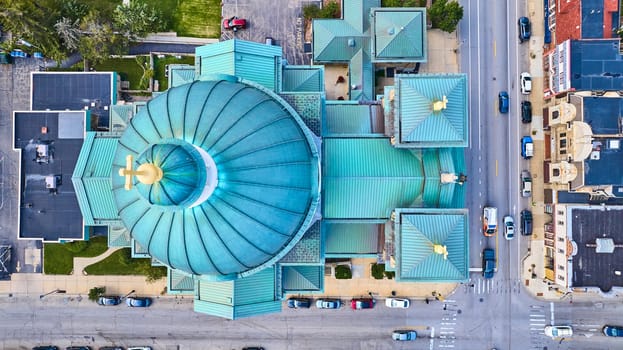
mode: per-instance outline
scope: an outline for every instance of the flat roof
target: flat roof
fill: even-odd
[[[593,151],[589,157],[584,162],[584,181],[585,185],[623,185],[623,167],[620,166],[623,164],[623,138],[593,138]]]
[[[590,125],[593,134],[621,134],[623,126],[623,97],[605,97],[585,96],[583,99],[584,108],[583,109],[583,121]]]
[[[111,105],[116,103],[116,74],[112,72],[32,72],[31,79],[31,110],[54,110],[58,111],[69,110],[77,111],[90,109],[92,117],[98,118],[97,126],[107,128],[109,124],[109,109]],[[93,128],[97,127],[94,122]]]
[[[570,51],[570,74],[571,86],[576,90],[623,90],[623,58],[619,51],[620,39],[590,39],[586,40],[572,40]]]
[[[595,244],[597,238],[612,238],[617,245],[621,240],[623,229],[623,207],[598,207],[571,208],[571,213],[566,213],[571,221],[572,238],[577,245],[578,253],[572,260],[573,267],[572,282],[574,287],[599,287],[602,291],[607,292],[613,287],[623,287],[623,275],[616,275],[615,270],[623,270],[623,256],[616,247],[613,253],[597,253],[596,248],[587,246],[587,244]]]
[[[83,111],[66,112],[62,111],[15,111],[14,116],[14,149],[21,151],[20,190],[20,221],[19,238],[42,239],[46,241],[56,241],[64,239],[83,239],[82,216],[71,179],[83,141],[85,120],[87,113]],[[75,132],[82,127],[82,133]],[[57,189],[52,188],[54,182]]]

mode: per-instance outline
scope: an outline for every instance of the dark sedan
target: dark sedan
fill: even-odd
[[[118,296],[100,296],[97,302],[99,305],[106,306],[112,306],[117,305],[121,303],[121,298]]]
[[[305,298],[289,298],[287,302],[288,307],[297,309],[300,308],[310,308],[311,304],[311,299]]]
[[[147,297],[130,297],[126,298],[126,305],[130,307],[149,307],[152,303],[152,299]]]
[[[603,334],[609,337],[623,337],[623,327],[619,326],[618,326],[607,325],[603,327]]]

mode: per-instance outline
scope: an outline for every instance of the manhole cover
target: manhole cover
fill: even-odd
[[[479,301],[482,302],[485,300],[483,298],[479,298]]]
[[[457,311],[457,314],[461,314],[462,312],[461,308],[460,310],[459,308]]]

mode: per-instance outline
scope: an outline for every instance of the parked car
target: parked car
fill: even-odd
[[[623,337],[623,327],[619,326],[605,325],[602,330],[604,335],[610,337]]]
[[[387,298],[385,302],[386,306],[390,308],[405,308],[403,309],[409,308],[410,304],[410,300],[403,298]]]
[[[351,300],[351,308],[355,310],[362,309],[370,309],[374,307],[375,302],[373,299],[369,298],[355,298]]]
[[[246,19],[239,18],[236,16],[234,16],[223,20],[223,25],[224,29],[229,30],[231,30],[235,32],[239,29],[243,29],[247,27],[247,23]]]
[[[523,136],[521,140],[521,154],[524,159],[529,159],[533,157],[534,153],[534,146],[533,139],[529,136]]]
[[[402,341],[411,341],[416,339],[417,335],[416,331],[410,330],[394,330],[392,334],[392,338],[393,340]]]
[[[500,91],[498,95],[498,104],[499,112],[502,113],[508,113],[509,111],[509,96],[507,92],[505,91]]]
[[[262,347],[243,347],[242,350],[266,350]]]
[[[520,85],[521,93],[525,95],[531,94],[530,93],[532,89],[531,75],[527,72],[524,72],[520,74]]]
[[[513,218],[510,216],[505,216],[504,219],[504,235],[507,240],[511,240],[515,237],[514,236],[515,227]]]
[[[89,346],[70,346],[65,348],[67,350],[91,350],[93,349]]]
[[[128,349],[126,350],[152,350],[152,348],[148,346],[139,346],[137,347],[128,347]]]
[[[521,109],[522,123],[531,123],[532,119],[532,106],[530,101],[522,101],[521,105]]]
[[[117,305],[121,303],[121,298],[118,296],[100,296],[97,302],[99,305],[108,306],[112,306]]]
[[[519,39],[521,43],[530,39],[531,35],[531,27],[530,20],[526,17],[520,17],[518,20]]]
[[[521,173],[521,189],[522,197],[530,197],[531,195],[532,183],[532,178],[530,172],[524,169]]]
[[[482,273],[483,277],[488,279],[493,277],[495,272],[496,264],[495,254],[495,250],[490,248],[484,248],[482,255]]]
[[[97,350],[124,350],[124,348],[123,347],[115,346],[103,346],[105,347],[101,347]]]
[[[521,231],[522,235],[532,235],[532,220],[533,222],[531,210],[524,209],[521,213]]]
[[[573,331],[571,326],[564,326],[558,325],[560,326],[545,326],[544,331],[545,335],[553,338],[566,337],[570,337],[573,335]]]
[[[56,346],[50,345],[46,345],[48,346],[37,346],[32,348],[32,350],[58,350],[60,349]]]
[[[126,298],[126,305],[130,307],[149,307],[152,303],[152,299],[148,297],[130,297]]]
[[[339,309],[341,306],[341,301],[337,299],[320,299],[316,301],[316,307],[320,309]]]
[[[300,308],[310,308],[311,304],[311,299],[307,298],[289,298],[287,302],[288,307],[297,309]]]

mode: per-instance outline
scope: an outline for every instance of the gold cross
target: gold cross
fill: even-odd
[[[155,183],[161,180],[163,176],[163,172],[161,168],[151,163],[144,163],[139,166],[137,170],[132,170],[133,159],[133,155],[126,155],[126,167],[119,169],[119,175],[125,177],[125,184],[124,188],[127,190],[132,190],[132,177],[136,176],[141,183],[150,185]]]

